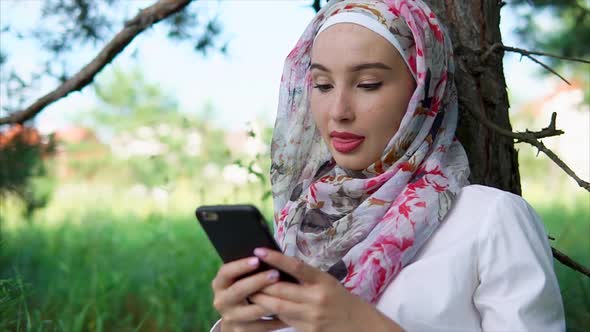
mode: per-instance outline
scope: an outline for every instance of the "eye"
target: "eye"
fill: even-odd
[[[327,92],[332,89],[332,85],[328,84],[317,84],[313,86],[321,92]]]
[[[382,86],[383,82],[377,82],[375,83],[369,83],[359,84],[358,87],[368,91],[373,91],[378,89]]]

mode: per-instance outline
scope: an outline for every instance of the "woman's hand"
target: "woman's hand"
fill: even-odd
[[[222,317],[221,326],[221,332],[247,332],[270,331],[287,326],[278,319],[268,320],[262,320],[261,317],[268,316],[273,313],[260,305],[247,303],[247,298],[265,287],[274,284],[278,279],[278,272],[274,270],[261,272],[256,274],[236,281],[243,274],[256,270],[260,263],[258,257],[249,257],[222,265],[212,283],[214,295],[213,305]]]
[[[280,282],[267,286],[260,292],[250,297],[253,302],[266,309],[270,313],[276,314],[281,321],[293,327],[299,332],[311,332],[320,331],[324,332],[369,331],[386,331],[390,332],[403,331],[397,324],[385,316],[372,306],[347,290],[331,275],[308,265],[292,257],[286,256],[279,252],[261,248],[257,248],[254,253],[264,262],[297,278],[303,284],[295,284],[287,282]]]

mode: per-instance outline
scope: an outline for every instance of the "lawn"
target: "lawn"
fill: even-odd
[[[79,204],[87,206],[88,202],[75,204],[67,197],[71,210],[37,215],[32,223],[20,222],[16,225],[5,222],[0,249],[0,293],[0,331],[207,331],[218,316],[211,305],[210,282],[221,262],[192,215],[193,208],[187,203],[184,209],[177,206],[172,216],[163,213],[161,209],[150,208],[148,213],[137,207],[137,202],[112,202],[122,208],[116,214],[106,209],[74,209]],[[582,199],[579,204],[567,207],[559,204],[535,207],[543,218],[548,232],[556,238],[553,245],[587,265],[590,260],[588,237],[589,205]],[[590,325],[590,279],[576,274],[555,260],[555,265],[565,303],[569,331],[582,331]]]
[[[220,263],[208,241],[191,217],[174,219],[153,215],[144,220],[139,220],[131,216],[122,220],[114,220],[107,215],[91,214],[80,224],[63,224],[57,227],[44,227],[36,224],[5,233],[0,259],[3,277],[18,277],[24,285],[25,301],[18,301],[18,316],[12,321],[5,316],[0,324],[4,329],[13,330],[16,323],[21,325],[21,330],[76,331],[206,331],[217,317],[210,304],[212,297],[209,285]]]

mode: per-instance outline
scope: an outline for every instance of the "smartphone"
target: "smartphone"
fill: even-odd
[[[198,220],[223,262],[227,263],[239,259],[252,256],[255,248],[264,247],[272,250],[281,251],[260,211],[254,205],[216,205],[214,206],[201,206],[197,208],[195,213]],[[273,268],[261,261],[257,270],[243,275],[239,279]],[[279,280],[284,281],[299,283],[295,278],[288,274],[279,270]]]

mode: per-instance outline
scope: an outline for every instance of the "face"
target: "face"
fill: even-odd
[[[340,23],[332,26],[320,33],[314,43],[311,55],[311,72],[313,84],[310,103],[314,120],[322,137],[329,147],[333,157],[339,166],[352,170],[360,170],[365,169],[380,158],[387,144],[397,131],[415,87],[415,82],[401,55],[388,41],[376,33],[362,26],[350,23]]]

